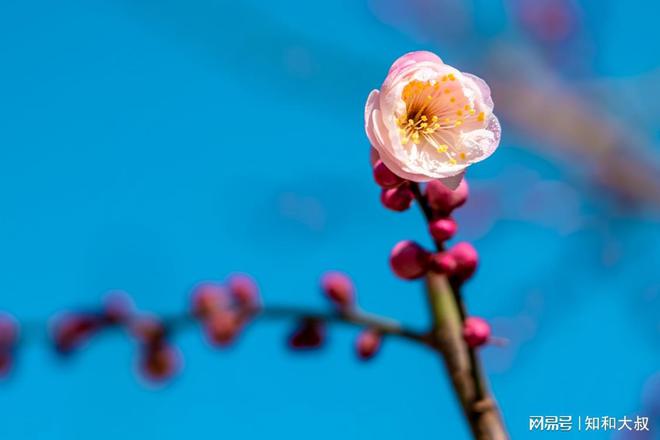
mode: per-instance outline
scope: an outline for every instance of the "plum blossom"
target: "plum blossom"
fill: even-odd
[[[365,108],[365,129],[376,155],[372,150],[372,162],[379,158],[389,169],[401,178],[417,182],[424,182],[438,179],[452,189],[458,186],[467,167],[488,157],[494,152],[500,141],[500,125],[493,113],[493,104],[489,88],[483,80],[471,74],[462,72],[446,64],[434,54],[425,51],[407,53],[394,62],[380,90],[373,90],[368,97]]]

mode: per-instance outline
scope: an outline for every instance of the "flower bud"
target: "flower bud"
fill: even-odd
[[[103,309],[103,315],[107,324],[115,324],[126,323],[131,317],[134,312],[134,306],[130,297],[124,292],[113,292],[108,294],[104,300]]]
[[[356,342],[356,351],[359,358],[363,360],[368,360],[372,358],[376,355],[380,348],[382,340],[382,335],[378,332],[372,329],[367,329],[360,334]]]
[[[228,299],[226,290],[221,284],[213,282],[205,282],[197,285],[193,290],[191,301],[191,313],[199,319],[206,319],[220,309],[228,305]]]
[[[155,382],[161,382],[171,378],[179,368],[180,364],[179,354],[174,348],[164,343],[146,346],[141,349],[139,369],[143,376],[150,381]]]
[[[305,319],[299,323],[290,336],[288,342],[290,347],[295,350],[306,350],[320,348],[325,339],[325,326],[323,322],[315,319]]]
[[[456,267],[452,274],[454,276],[460,281],[464,281],[470,278],[474,273],[478,265],[478,255],[476,250],[470,243],[464,242],[460,242],[451,248],[449,252],[456,262]]]
[[[383,189],[381,193],[381,203],[387,208],[391,210],[400,212],[406,210],[411,206],[414,196],[408,185],[401,185],[394,188],[387,189]]]
[[[341,308],[346,308],[351,306],[354,302],[354,287],[350,278],[341,272],[328,272],[321,278],[321,287],[325,295],[336,305]]]
[[[69,354],[73,351],[81,346],[103,326],[103,320],[101,316],[90,314],[69,314],[57,318],[53,325],[51,334],[56,350],[61,354]]]
[[[221,310],[216,312],[206,321],[205,328],[207,337],[212,345],[221,346],[226,346],[230,344],[234,341],[240,330],[241,326],[241,321],[239,316],[234,310]]]
[[[430,254],[415,242],[406,240],[396,244],[390,255],[390,265],[395,274],[401,278],[410,280],[422,277],[428,270]]]
[[[165,326],[158,318],[149,316],[143,316],[134,321],[131,326],[131,332],[144,346],[155,346],[163,344],[167,335],[167,330]]]
[[[441,252],[432,255],[430,259],[429,267],[433,272],[449,275],[453,274],[456,269],[457,264],[455,259],[450,253],[446,252]]]
[[[469,317],[465,319],[463,330],[463,335],[464,339],[470,348],[478,347],[489,341],[491,330],[489,324],[484,319],[477,317]]]
[[[455,209],[464,204],[468,196],[468,186],[466,180],[463,178],[458,187],[453,191],[437,180],[433,180],[427,183],[425,190],[425,195],[427,202],[433,211],[438,215],[445,216],[449,214]]]
[[[0,352],[0,378],[8,375],[12,368],[13,364],[13,354],[10,350],[5,352]]]
[[[17,343],[18,337],[18,325],[15,319],[10,315],[2,313],[4,314],[0,314],[0,352],[9,351],[13,350],[13,349]]]
[[[391,188],[401,184],[404,180],[395,174],[380,160],[379,160],[374,164],[373,171],[374,178],[377,184],[383,188]]]
[[[453,219],[448,217],[449,218],[442,218],[432,221],[429,225],[429,231],[431,235],[436,241],[443,242],[450,239],[455,235],[457,228],[457,224]]]
[[[5,314],[0,314],[0,377],[4,377],[10,372],[13,362],[14,351],[18,341],[18,325],[12,316]]]
[[[258,300],[259,294],[258,287],[254,280],[249,276],[244,274],[238,274],[231,276],[228,282],[230,293],[237,304],[244,307],[256,307],[258,304]]]

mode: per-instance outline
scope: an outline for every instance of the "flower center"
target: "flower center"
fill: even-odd
[[[402,94],[402,99],[406,106],[405,111],[396,118],[403,146],[412,143],[416,145],[424,140],[439,152],[444,154],[450,164],[455,164],[460,160],[466,160],[466,154],[455,140],[457,132],[464,123],[474,121],[483,122],[484,118],[483,111],[476,115],[476,110],[464,94],[461,86],[454,74],[447,74],[435,80],[425,81],[413,80],[404,87]]]

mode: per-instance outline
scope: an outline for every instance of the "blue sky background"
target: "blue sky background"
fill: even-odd
[[[202,279],[221,279],[233,271],[248,271],[259,281],[266,302],[325,305],[316,290],[322,271],[337,268],[353,275],[363,307],[420,326],[427,320],[421,286],[397,280],[388,270],[387,253],[398,240],[410,238],[429,243],[417,211],[399,214],[383,210],[368,165],[368,144],[363,131],[363,105],[368,92],[380,84],[391,62],[402,53],[422,48],[437,51],[450,63],[464,63],[488,79],[473,61],[479,45],[462,51],[455,40],[444,45],[382,19],[378,11],[396,1],[281,2],[188,0],[1,1],[0,12],[0,305],[24,321],[42,320],[65,307],[92,305],[111,288],[129,291],[141,309],[169,313],[183,309],[190,286]],[[475,240],[483,265],[465,292],[471,311],[492,320],[496,332],[512,341],[507,349],[488,348],[483,357],[513,438],[531,438],[526,426],[530,415],[616,416],[645,414],[655,394],[647,384],[658,382],[660,330],[659,227],[653,214],[632,214],[572,181],[576,172],[525,148],[533,139],[508,130],[505,119],[502,147],[492,159],[469,170],[476,196],[459,216],[463,226],[458,237]],[[183,333],[175,340],[185,356],[184,372],[159,391],[143,386],[134,374],[134,346],[121,335],[106,335],[68,363],[58,360],[33,331],[21,351],[15,373],[0,385],[0,439],[230,438],[346,439],[467,438],[467,432],[438,359],[418,347],[389,339],[377,360],[367,365],[355,361],[352,351],[353,330],[334,329],[329,346],[319,354],[293,355],[282,346],[289,323],[252,326],[239,345],[223,352],[209,349],[198,332]],[[595,50],[587,78],[627,78],[658,70],[658,29],[652,21],[659,11],[653,2],[582,2],[581,6]],[[559,197],[555,212],[571,208],[559,225],[528,217],[506,204],[523,191],[527,176],[552,186],[568,182],[571,197]],[[509,6],[475,1],[469,9],[476,33],[489,40],[510,32]],[[657,123],[647,152],[657,159]],[[610,434],[589,433],[590,438],[610,438]],[[578,216],[582,227],[570,227]]]

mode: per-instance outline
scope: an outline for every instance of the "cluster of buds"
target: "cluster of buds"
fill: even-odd
[[[50,335],[57,352],[62,355],[68,355],[80,348],[91,338],[101,331],[110,327],[127,325],[134,316],[133,304],[125,293],[116,292],[108,295],[100,308],[96,310],[87,311],[65,312],[55,317],[50,328]]]
[[[107,296],[99,309],[88,311],[68,311],[57,316],[53,319],[50,329],[50,336],[57,353],[63,356],[68,356],[79,350],[92,338],[103,331],[118,328],[124,330],[138,342],[139,349],[138,356],[138,370],[143,377],[152,382],[161,382],[169,378],[178,371],[180,364],[180,358],[176,349],[168,341],[168,328],[164,321],[154,316],[141,315],[136,312],[132,301],[128,295],[122,292],[114,292]]]
[[[257,285],[249,276],[241,274],[232,276],[226,284],[207,282],[199,284],[193,291],[191,302],[191,313],[203,326],[207,340],[213,346],[226,346],[234,342],[238,335],[250,318],[259,308],[259,294]]]
[[[457,224],[451,214],[466,202],[469,193],[467,181],[463,179],[454,191],[437,180],[432,180],[425,184],[423,194],[418,189],[419,202],[424,210],[428,221],[428,230],[438,250],[434,252],[428,250],[418,243],[408,240],[401,241],[395,245],[390,254],[390,265],[394,273],[399,277],[406,280],[414,280],[424,277],[430,272],[442,274],[448,278],[454,288],[458,288],[475,274],[478,264],[478,255],[474,247],[469,242],[460,242],[446,249],[446,242],[453,238],[457,231]],[[416,195],[411,186],[419,184],[404,180],[388,169],[381,160],[374,162],[374,179],[381,188],[381,202],[386,208],[396,211],[405,211],[410,207]],[[464,324],[465,340],[470,347],[476,347],[488,341],[491,330],[486,322],[478,318],[468,318]]]
[[[333,271],[325,274],[321,280],[321,290],[324,296],[332,303],[339,315],[350,315],[356,306],[355,297],[355,289],[352,281],[348,276],[340,272]],[[325,322],[314,317],[303,317],[296,325],[291,334],[288,341],[291,348],[295,350],[309,350],[321,347],[325,341],[326,337]],[[355,347],[356,353],[359,359],[368,360],[374,357],[380,349],[382,334],[373,329],[366,328],[357,336]]]

